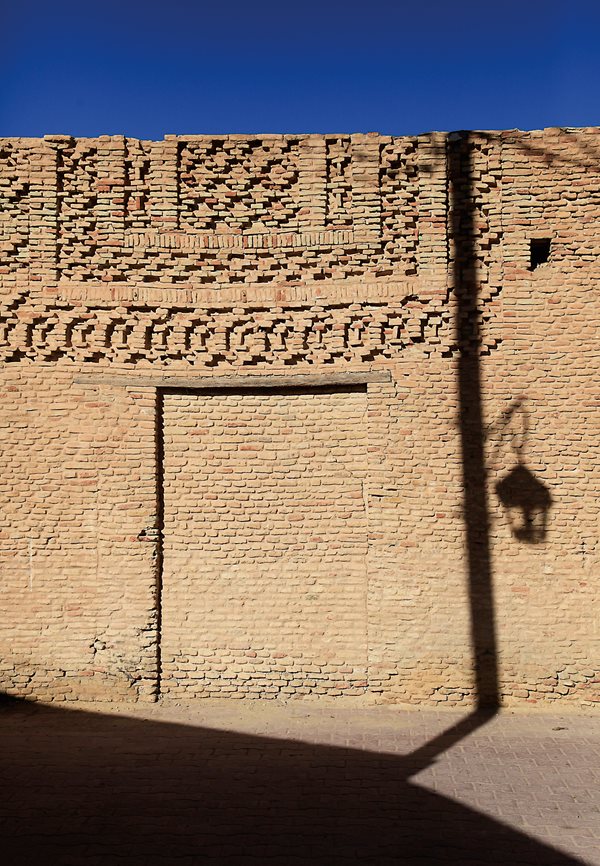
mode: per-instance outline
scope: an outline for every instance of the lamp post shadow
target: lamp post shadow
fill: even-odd
[[[476,265],[472,144],[470,133],[448,135],[447,155],[449,202],[449,230],[452,247],[451,273],[455,300],[455,336],[458,349],[457,364],[457,383],[463,495],[463,514],[467,561],[467,574],[472,652],[477,710],[489,715],[497,711],[500,705],[494,596],[490,534],[490,513],[488,500],[481,364],[481,317]]]

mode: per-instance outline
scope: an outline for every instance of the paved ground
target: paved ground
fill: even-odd
[[[465,718],[465,713],[410,711],[390,707],[330,706],[307,704],[202,703],[198,708],[166,707],[70,710],[12,703],[0,710],[0,735],[3,751],[0,861],[4,864],[316,864],[527,864],[533,866],[600,863],[600,717],[504,713],[490,720]]]

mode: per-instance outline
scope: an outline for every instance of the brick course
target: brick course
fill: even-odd
[[[7,692],[42,699],[150,700],[163,695],[305,696],[365,693],[382,701],[470,704],[476,697],[471,613],[479,605],[468,544],[490,548],[500,697],[504,703],[565,701],[588,705],[598,702],[598,311],[598,129],[392,137],[374,135],[170,137],[159,143],[120,138],[0,139],[0,329],[2,446],[0,556],[4,616],[0,635],[1,685]],[[488,513],[465,535],[464,466],[480,420],[485,461],[481,482]],[[464,358],[476,359],[481,394],[458,388]],[[543,237],[551,242],[550,261],[530,269],[530,242]],[[191,390],[184,384],[198,375],[215,381],[213,389]],[[260,379],[278,391],[243,388],[244,376]],[[319,390],[324,373],[341,376],[339,384]],[[366,383],[346,386],[341,379],[351,371]],[[304,376],[302,387],[289,387],[293,375]],[[523,516],[534,504],[547,513]]]

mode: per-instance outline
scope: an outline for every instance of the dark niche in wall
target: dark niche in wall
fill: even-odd
[[[532,271],[541,265],[549,261],[551,250],[551,238],[536,238],[530,240],[530,270]]]

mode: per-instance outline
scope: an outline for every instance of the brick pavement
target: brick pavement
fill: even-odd
[[[426,864],[431,863],[560,866],[600,863],[600,721],[590,716],[503,713],[478,727],[462,713],[406,710],[387,706],[345,706],[292,702],[286,705],[207,701],[196,707],[172,706],[66,709],[12,702],[0,710],[0,732],[3,754],[1,777],[4,803],[1,810],[3,864],[334,864]]]

